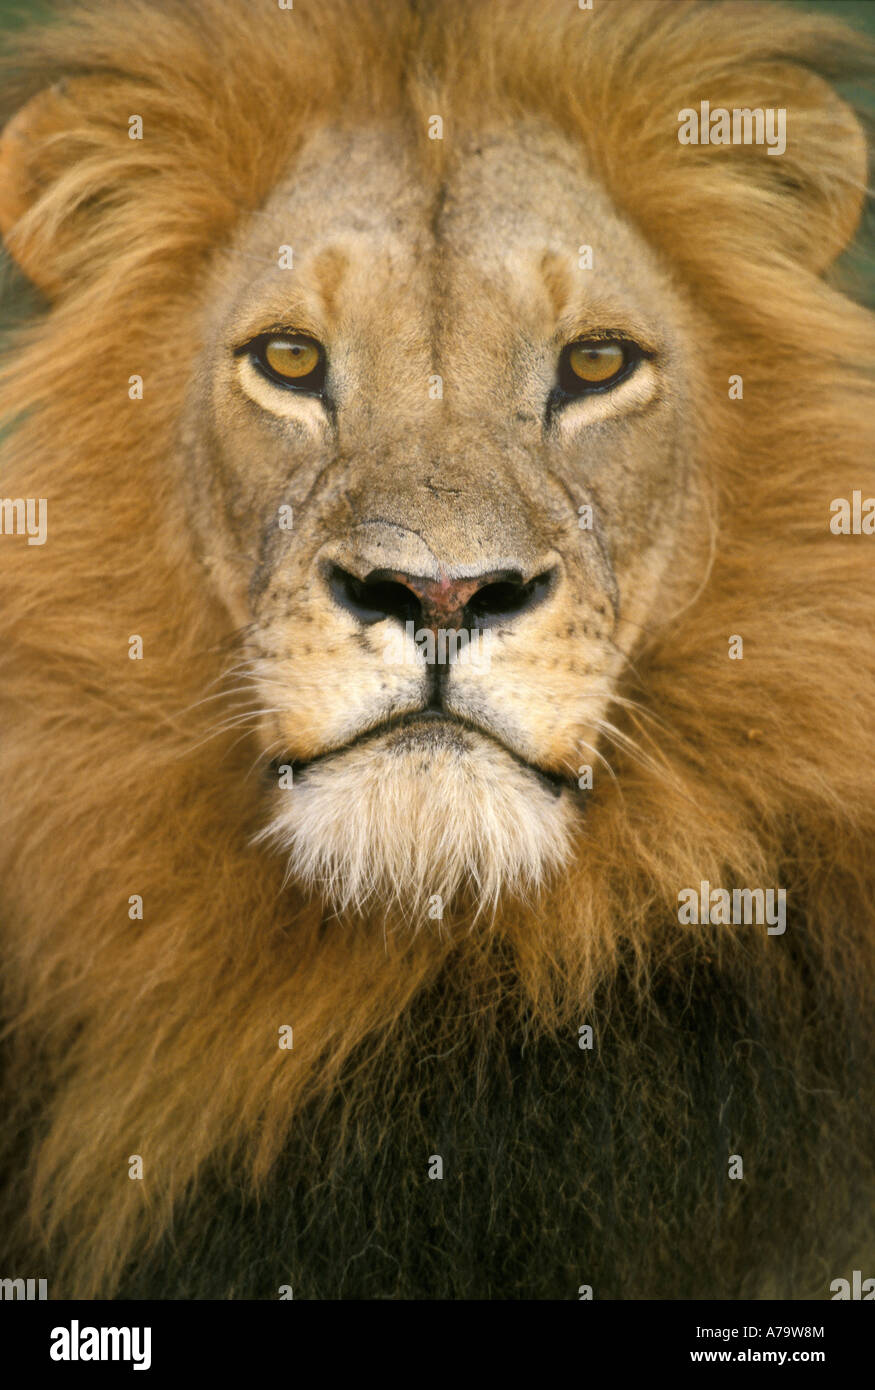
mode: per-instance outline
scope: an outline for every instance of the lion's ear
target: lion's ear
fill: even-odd
[[[63,136],[75,125],[79,111],[76,97],[80,95],[81,81],[61,83],[34,96],[8,122],[0,134],[0,235],[8,253],[28,279],[51,298],[61,289],[62,280],[57,271],[57,238],[64,236],[64,227],[53,222],[50,209],[45,209],[47,216],[39,216],[38,212],[69,162],[69,151],[64,150]]]
[[[855,112],[822,78],[810,72],[799,72],[800,101],[794,104],[812,135],[812,145],[820,157],[808,171],[806,198],[809,214],[808,223],[797,228],[802,256],[817,273],[825,271],[852,242],[858,229],[867,197],[868,149],[866,134]],[[791,106],[789,120],[795,114]]]
[[[823,77],[799,63],[753,64],[695,91],[694,103],[680,113],[689,123],[690,141],[680,136],[674,171],[683,170],[683,197],[703,209],[712,233],[759,261],[772,254],[821,276],[855,239],[867,197],[868,147],[864,127],[854,110]],[[695,259],[695,248],[674,236],[673,254]],[[631,186],[626,196],[633,210],[642,194]],[[655,180],[653,202],[656,217],[659,213],[660,184]],[[700,133],[699,121],[712,123]],[[664,184],[671,193],[671,179]]]

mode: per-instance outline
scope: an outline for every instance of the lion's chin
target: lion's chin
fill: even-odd
[[[279,798],[275,816],[259,838],[288,856],[290,878],[319,893],[338,911],[370,909],[378,905],[399,910],[411,924],[440,922],[445,907],[463,900],[477,914],[493,910],[503,895],[531,899],[568,857],[576,813],[569,796],[556,791],[491,739],[464,728],[418,726],[377,736],[310,765]]]

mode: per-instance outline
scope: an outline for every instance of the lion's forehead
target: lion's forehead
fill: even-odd
[[[536,120],[519,127],[486,127],[460,136],[449,155],[431,149],[405,125],[351,129],[324,126],[303,143],[286,178],[242,231],[234,281],[240,300],[280,316],[292,286],[275,273],[279,248],[292,247],[299,288],[314,288],[312,281],[328,281],[334,308],[357,302],[379,310],[380,294],[390,316],[402,301],[409,312],[429,313],[435,300],[455,297],[454,312],[461,322],[496,310],[503,297],[509,305],[530,299],[535,321],[553,319],[562,311],[609,299],[630,313],[666,303],[666,287],[646,242],[615,207],[588,168],[580,146],[559,130]],[[469,293],[475,281],[492,289],[487,305]],[[598,264],[586,266],[586,248],[598,247]]]

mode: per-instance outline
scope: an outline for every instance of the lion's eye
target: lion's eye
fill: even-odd
[[[581,343],[572,346],[569,353],[569,364],[576,377],[586,384],[602,384],[618,374],[626,364],[624,347],[619,343]]]
[[[614,340],[583,340],[570,344],[563,350],[559,366],[559,383],[562,391],[569,395],[580,395],[609,388],[616,384],[632,371],[643,354],[633,342],[618,339]]]
[[[277,336],[270,335],[257,339],[249,345],[249,352],[253,361],[269,379],[280,385],[311,393],[321,393],[324,387],[325,371],[325,354],[319,343],[312,339],[301,335]]]

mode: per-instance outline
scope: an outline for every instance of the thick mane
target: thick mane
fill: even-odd
[[[195,1184],[241,1163],[256,1185],[266,1185],[299,1115],[345,1152],[363,1139],[367,1087],[403,1093],[412,1056],[451,1050],[464,1033],[466,1066],[522,1028],[534,1048],[576,1048],[578,1026],[591,1021],[616,1058],[596,1109],[605,1125],[641,1084],[664,1088],[635,1141],[659,1152],[692,1087],[677,1037],[663,1072],[632,1045],[694,976],[702,1020],[723,993],[728,1038],[746,1038],[742,1081],[755,1091],[780,1043],[789,1079],[755,1095],[764,1123],[823,1125],[845,1166],[871,1173],[872,1138],[851,1127],[835,1076],[842,1054],[871,1055],[874,788],[865,771],[875,752],[875,668],[868,538],[830,534],[830,500],[874,491],[872,316],[811,269],[810,248],[832,240],[836,211],[860,176],[822,108],[822,83],[851,79],[861,70],[861,38],[831,20],[773,7],[690,2],[605,4],[588,13],[560,0],[535,5],[297,0],[293,11],[242,0],[66,4],[56,22],[14,41],[7,118],[34,92],[66,79],[72,120],[42,153],[43,192],[17,229],[62,288],[53,307],[16,334],[2,373],[3,495],[48,498],[49,544],[3,547],[0,613],[3,821],[0,854],[8,1083],[20,1103],[10,1166],[32,1150],[33,1201],[18,1240],[28,1250],[35,1229],[55,1244],[60,1284],[83,1296],[113,1290],[147,1230],[154,1239]],[[209,697],[234,659],[236,642],[193,557],[174,475],[186,467],[179,427],[186,384],[199,348],[201,291],[212,256],[261,205],[294,157],[297,141],[320,120],[364,123],[400,109],[421,132],[424,164],[443,155],[424,135],[430,113],[442,114],[446,132],[538,114],[575,133],[616,205],[639,226],[710,327],[710,456],[703,460],[714,535],[696,600],[645,635],[624,689],[651,717],[617,709],[618,747],[606,751],[618,780],[600,779],[574,865],[539,903],[509,905],[486,930],[448,912],[440,931],[411,933],[377,914],[337,922],[283,880],[284,863],[251,844],[262,825],[253,748]],[[782,160],[677,144],[677,112],[705,98],[731,106],[792,108],[790,139]],[[788,932],[677,926],[677,894],[699,884],[787,886]],[[820,1208],[825,1230],[843,1208],[839,1178]],[[412,1021],[428,999],[442,1019],[418,1035]],[[752,1144],[747,1118],[720,1141]],[[144,1182],[128,1180],[128,1155],[143,1155]],[[473,1126],[477,1109],[458,1072],[456,1085]],[[294,1051],[278,1049],[278,1028],[294,1026]],[[728,400],[728,379],[743,376],[744,402]],[[731,635],[744,637],[744,660],[726,658]],[[128,140],[130,115],[143,117],[144,140]],[[143,400],[127,398],[131,374],[144,378]],[[127,658],[132,635],[143,638],[143,661]],[[133,894],[143,897],[143,922],[128,917]],[[832,1090],[812,1112],[803,1091]]]

